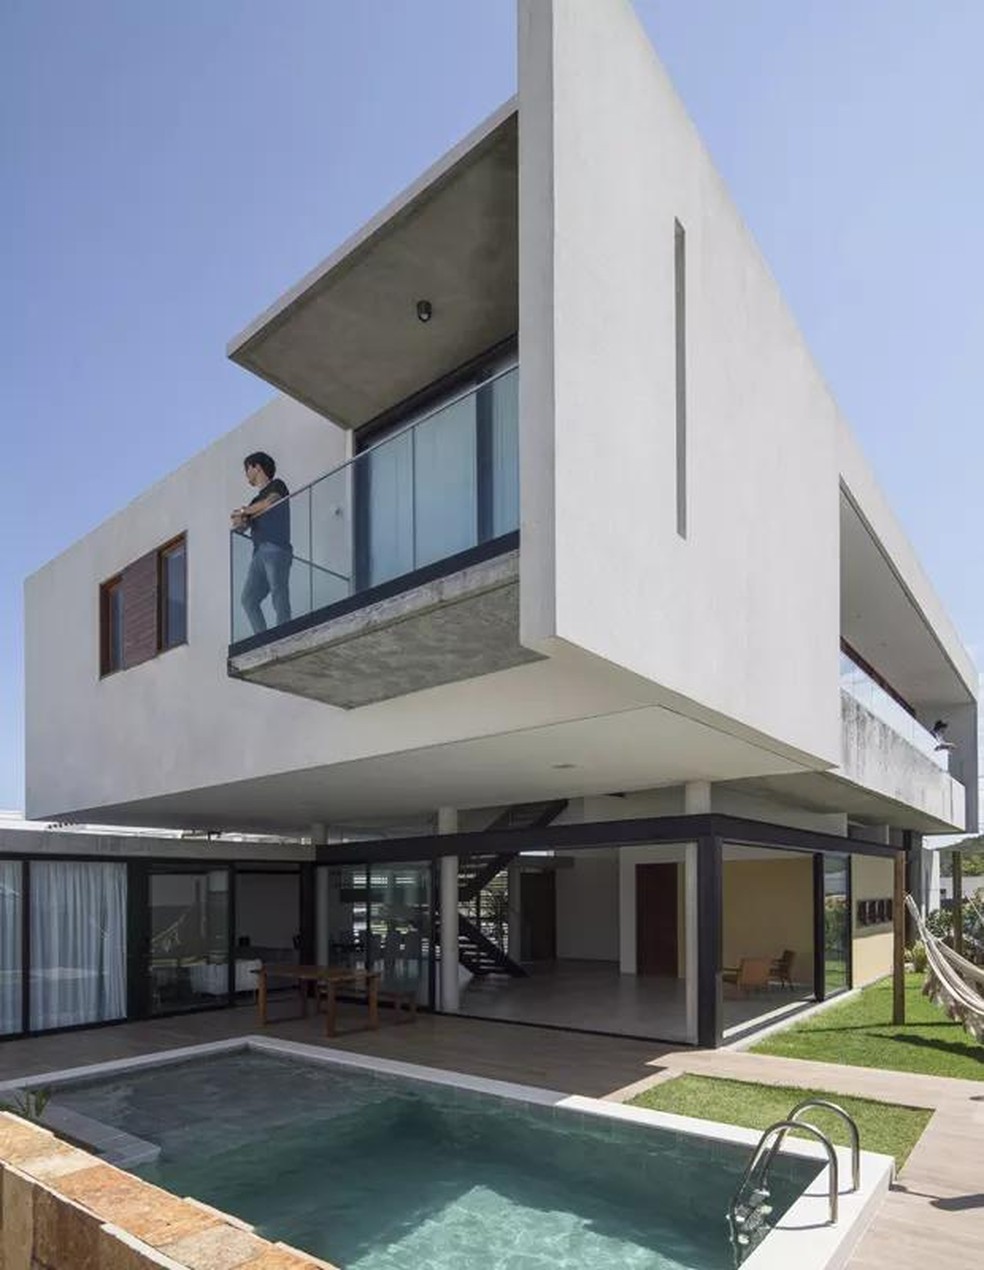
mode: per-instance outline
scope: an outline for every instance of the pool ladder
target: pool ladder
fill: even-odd
[[[860,1186],[860,1137],[856,1122],[843,1108],[827,1100],[811,1098],[796,1105],[785,1119],[775,1122],[764,1131],[745,1169],[727,1213],[729,1231],[736,1268],[768,1231],[767,1219],[772,1211],[768,1181],[769,1171],[787,1133],[793,1129],[801,1129],[808,1132],[824,1146],[829,1164],[828,1183],[829,1224],[834,1224],[838,1219],[839,1172],[837,1156],[829,1137],[814,1125],[800,1119],[802,1113],[812,1108],[826,1109],[841,1117],[848,1127],[851,1139],[852,1161],[852,1192]]]

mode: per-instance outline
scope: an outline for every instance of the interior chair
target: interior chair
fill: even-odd
[[[771,962],[769,973],[770,981],[778,982],[780,987],[793,989],[793,983],[791,977],[791,973],[795,955],[795,951],[787,948],[783,950],[781,956]]]
[[[771,964],[769,958],[741,958],[738,967],[722,969],[722,982],[735,985],[741,992],[746,992],[768,988],[770,976]]]

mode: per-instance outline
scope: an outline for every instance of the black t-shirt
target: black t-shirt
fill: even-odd
[[[281,479],[277,478],[267,483],[250,502],[251,506],[273,494],[278,495],[278,501],[260,515],[250,520],[250,531],[255,547],[262,543],[272,543],[290,550],[290,509],[288,488]]]

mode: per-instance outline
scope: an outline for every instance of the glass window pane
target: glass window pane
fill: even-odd
[[[30,1026],[36,1030],[118,1019],[126,1016],[126,865],[119,864],[34,861],[30,866],[31,963],[30,976]]]
[[[224,868],[205,872],[163,872],[152,874],[150,881],[150,900],[151,950],[150,957],[151,1009],[154,1013],[219,1004],[228,999],[229,981],[228,958],[228,870]]]
[[[477,470],[476,395],[472,394],[440,411],[414,428],[414,528],[415,550],[414,567],[419,568],[473,546],[477,543]]]
[[[354,969],[365,968],[367,905],[367,881],[366,866],[333,866],[320,868],[318,872],[318,962],[322,964]]]
[[[513,370],[497,379],[492,386],[492,530],[494,538],[519,528],[518,393],[518,370]]]
[[[312,605],[314,609],[329,605],[347,597],[353,590],[352,567],[352,539],[351,492],[352,470],[351,465],[331,473],[314,484],[310,491],[310,513],[312,548]]]
[[[123,592],[121,582],[118,580],[106,585],[103,590],[102,620],[105,624],[103,635],[103,644],[105,663],[102,667],[102,673],[109,673],[123,668]]]
[[[371,967],[381,974],[380,985],[384,992],[412,994],[420,1005],[429,1005],[430,924],[431,918],[430,891],[430,866],[421,862],[396,865],[371,865]]]
[[[364,496],[364,491],[369,490],[365,530],[368,540],[365,556],[368,575],[364,585],[373,586],[410,572],[414,566],[413,533],[413,459],[412,436],[409,431],[381,444],[356,462],[357,497]]]
[[[186,552],[185,543],[181,542],[161,553],[161,621],[162,647],[166,649],[186,642],[187,636],[186,608],[187,604],[186,563]]]
[[[826,993],[830,993],[849,986],[848,974],[849,962],[850,917],[848,905],[848,872],[851,862],[847,855],[824,855],[824,946]]]
[[[22,1028],[22,956],[22,864],[18,861],[0,861],[0,1035],[20,1032]]]

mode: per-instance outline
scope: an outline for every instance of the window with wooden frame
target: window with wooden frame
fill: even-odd
[[[158,550],[158,650],[163,651],[187,642],[187,562],[186,541],[183,535]]]
[[[119,574],[103,583],[100,588],[100,674],[104,676],[133,667],[187,641],[187,556],[185,535],[180,535],[128,565]]]
[[[122,575],[118,575],[102,584],[100,588],[100,674],[105,676],[123,668],[123,603],[124,597]]]

